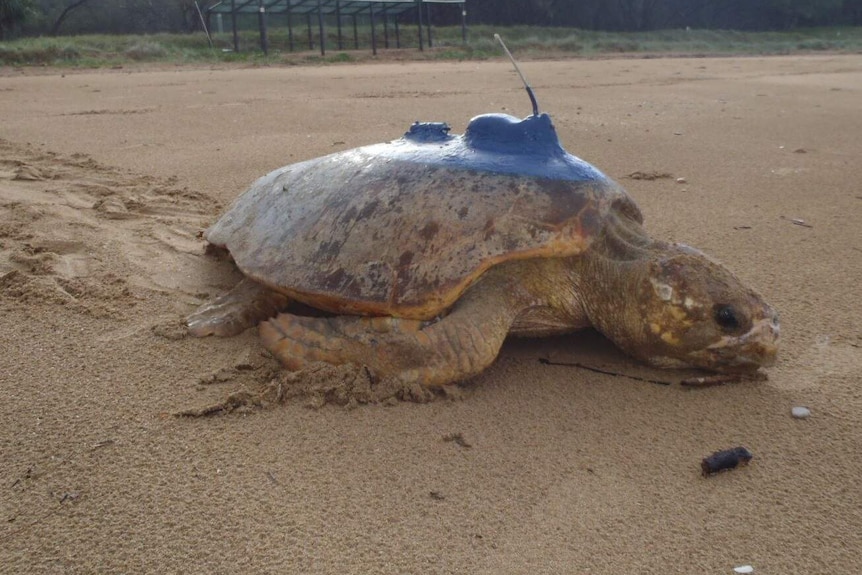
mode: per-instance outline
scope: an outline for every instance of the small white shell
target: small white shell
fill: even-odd
[[[753,566],[749,565],[742,565],[744,566],[739,566],[734,568],[734,572],[742,574],[749,574],[754,572],[754,570]]]
[[[811,413],[809,408],[802,406],[796,406],[791,409],[791,413],[792,417],[799,419],[804,419],[809,417]]]

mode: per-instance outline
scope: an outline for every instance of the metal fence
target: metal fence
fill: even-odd
[[[353,48],[359,50],[358,18],[368,19],[371,29],[371,50],[377,54],[377,26],[382,24],[384,43],[385,48],[390,46],[390,28],[393,32],[396,47],[401,48],[401,24],[411,12],[417,29],[419,49],[424,51],[425,45],[433,47],[432,26],[432,5],[450,5],[461,9],[462,41],[466,43],[466,0],[409,0],[405,1],[389,0],[221,0],[205,9],[207,28],[211,29],[211,19],[213,14],[230,16],[234,51],[240,51],[236,17],[245,14],[257,14],[261,49],[266,54],[270,50],[267,31],[270,16],[283,15],[288,31],[288,50],[293,51],[299,43],[294,33],[297,26],[306,28],[309,49],[314,49],[313,28],[318,30],[320,55],[325,55],[327,50],[326,27],[334,22],[337,32],[337,46],[340,51],[346,45],[345,34],[352,27]]]

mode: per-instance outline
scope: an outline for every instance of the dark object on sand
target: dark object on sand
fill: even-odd
[[[747,465],[754,456],[747,448],[741,446],[726,450],[718,451],[703,459],[701,465],[703,477],[723,471],[733,469],[741,465]]]

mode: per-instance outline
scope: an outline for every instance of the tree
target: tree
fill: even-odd
[[[862,0],[844,0],[842,10],[843,24],[855,26],[859,26],[862,25]]]
[[[777,30],[816,26],[862,25],[862,0],[466,0],[469,22],[473,24],[516,26],[520,25],[573,27],[591,30],[640,31],[681,28],[752,30]],[[16,33],[26,35],[108,33],[129,34],[164,32],[192,32],[202,28],[194,0],[0,0],[0,38],[14,27]],[[461,12],[435,5],[433,9],[435,25],[456,25],[460,23]],[[290,0],[292,5],[316,6],[314,0]],[[198,0],[202,10],[220,0]],[[415,13],[402,16],[401,23],[415,22]],[[237,0],[237,5],[247,5],[249,0]],[[27,12],[33,16],[22,22]],[[352,0],[343,0],[342,5],[350,4]],[[264,0],[270,6],[276,0]]]
[[[90,0],[74,0],[66,5],[59,15],[55,20],[50,32],[50,35],[54,36],[58,35],[60,28],[65,20],[73,11],[87,3]]]
[[[799,26],[810,26],[819,25],[829,22],[840,12],[842,5],[842,0],[767,0],[766,5],[767,10],[771,12],[770,19],[778,28],[787,29]]]
[[[0,0],[0,40],[4,40],[8,32],[14,27],[33,15],[35,13],[32,0]]]

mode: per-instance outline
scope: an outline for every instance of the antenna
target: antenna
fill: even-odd
[[[520,69],[518,64],[500,36],[501,35],[495,33],[494,37],[500,44],[512,63],[516,71],[524,85],[532,105],[533,116],[538,116],[539,114],[537,101],[532,89]]]

